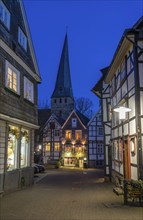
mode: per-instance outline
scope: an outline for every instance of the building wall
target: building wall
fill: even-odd
[[[104,135],[102,121],[102,116],[101,111],[102,110],[98,111],[96,115],[92,118],[88,125],[88,161],[89,167],[103,167],[104,165]],[[102,132],[98,130],[101,129],[102,131]]]
[[[139,173],[141,168],[139,164],[142,159],[139,155],[142,151],[141,150],[140,132],[141,126],[140,121],[141,123],[142,112],[141,114],[142,102],[141,92],[138,83],[138,73],[141,77],[142,73],[138,72],[138,59],[135,54],[136,49],[131,45],[126,52],[126,56],[125,56],[123,61],[126,64],[124,69],[125,73],[119,73],[120,65],[116,70],[115,74],[110,84],[111,98],[111,102],[112,108],[119,105],[124,98],[123,106],[124,105],[132,110],[128,113],[126,113],[126,119],[123,121],[119,120],[119,115],[114,112],[112,116],[112,137],[111,135],[112,141],[112,168],[114,174],[114,171],[122,177],[126,178],[137,179],[141,177]],[[122,76],[124,74],[122,81],[118,82],[118,78]],[[126,152],[126,148],[128,148],[128,156],[124,155],[124,152]],[[139,64],[139,71],[142,71],[142,64]],[[116,86],[114,91],[113,89],[113,84],[116,80]],[[142,78],[140,77],[139,82],[142,86]],[[125,158],[128,158],[128,165],[127,163]],[[127,166],[129,168],[124,168]],[[139,108],[140,105],[140,110]]]
[[[2,78],[2,81],[0,89],[0,104],[1,108],[0,109],[0,113],[8,115],[12,117],[15,117],[33,124],[38,124],[37,119],[37,84],[35,81],[21,65],[14,59],[3,50],[1,50],[0,53],[0,74]],[[10,62],[19,72],[20,70],[20,94],[18,95],[7,88],[5,86],[5,73],[6,75],[5,66],[6,60]],[[24,76],[28,77],[30,80],[34,85],[34,103],[30,103],[28,100],[24,99]]]
[[[110,91],[108,83],[107,85],[103,80],[102,85],[102,93],[101,97],[102,101],[102,111],[103,117],[104,135],[104,163],[105,165],[104,170],[104,174],[106,179],[109,179],[111,174],[111,148],[110,144],[111,134],[111,114],[110,109],[111,111]]]
[[[8,13],[4,21],[0,17],[0,178],[0,193],[4,191],[4,195],[9,192],[14,191],[33,184],[33,180],[34,170],[32,166],[34,161],[33,157],[34,147],[34,130],[38,128],[37,107],[37,83],[40,82],[40,76],[35,66],[36,63],[32,47],[30,35],[23,7],[22,1],[12,1],[2,0],[0,3],[6,12]],[[19,38],[18,31],[20,27],[27,40],[27,49],[26,51],[18,41]],[[24,81],[24,76],[32,85],[33,100],[26,96],[29,88]],[[7,27],[5,22],[9,14],[10,17],[9,28]],[[6,63],[9,65],[7,69]],[[24,91],[24,85],[26,89]]]

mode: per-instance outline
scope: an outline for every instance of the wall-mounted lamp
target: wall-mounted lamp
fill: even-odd
[[[121,120],[126,119],[126,113],[132,111],[130,110],[132,109],[122,106],[119,107],[112,110],[119,113],[119,119]]]

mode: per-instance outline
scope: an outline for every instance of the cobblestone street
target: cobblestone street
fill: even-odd
[[[4,196],[0,201],[1,202],[0,209],[0,219],[3,220],[92,220],[143,220],[143,207],[123,206],[123,196],[116,196],[112,191],[112,184],[103,182],[103,171],[101,170],[87,169],[83,170],[77,169],[68,169],[62,168],[60,169],[47,170],[45,174],[41,174],[40,180],[39,177],[35,178],[35,183],[33,187]]]

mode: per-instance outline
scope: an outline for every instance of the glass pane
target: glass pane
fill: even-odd
[[[9,131],[8,144],[8,148],[7,155],[8,153],[7,162],[7,170],[12,170],[17,168],[17,141],[18,135],[19,133],[18,128],[14,127],[9,127]]]
[[[21,167],[25,167],[28,166],[28,162],[29,148],[29,134],[28,130],[23,130],[22,128],[21,135],[22,133],[21,144],[21,152],[20,161]]]

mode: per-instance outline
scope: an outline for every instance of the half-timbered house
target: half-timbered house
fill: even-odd
[[[102,113],[100,108],[98,111],[92,118],[89,122],[88,125],[88,167],[103,167],[104,165],[104,135],[102,121]]]
[[[108,67],[105,68],[101,70],[102,76],[96,84],[92,89],[91,91],[97,95],[101,100],[101,108],[102,120],[104,132],[104,176],[105,180],[108,180],[110,178],[111,170],[111,149],[110,145],[111,133],[111,117],[110,110],[111,106],[110,101],[110,93],[109,86],[106,82],[105,84],[105,77],[107,73],[108,69]]]
[[[34,151],[34,130],[38,128],[37,105],[37,85],[41,80],[35,56],[29,29],[24,8],[22,1],[16,1],[0,0],[0,191],[6,193],[10,191],[16,190],[29,185],[33,184],[33,167],[32,167]]]
[[[133,27],[124,31],[124,33],[120,41],[112,61],[105,80],[110,86],[111,107],[112,111],[112,124],[111,133],[112,155],[112,177],[119,175],[120,180],[123,177],[125,179],[143,179],[143,113],[143,17],[141,17]],[[125,113],[127,109],[128,113]],[[120,113],[114,112],[116,111]]]
[[[101,88],[106,84],[109,89],[108,91],[109,101],[109,109],[107,103],[107,99],[102,101],[104,107],[103,110],[103,117],[108,116],[110,118],[111,116],[111,135],[108,139],[109,145],[111,149],[111,157],[106,158],[111,161],[111,174],[113,180],[117,179],[122,184],[124,179],[132,179],[134,180],[143,179],[143,17],[141,17],[132,28],[125,30],[114,55],[111,63],[107,71],[105,77],[101,78],[102,84]],[[109,110],[107,116],[105,112],[105,111]],[[104,102],[106,103],[104,106]]]
[[[88,133],[87,124],[89,120],[83,115],[80,112],[76,111],[73,110],[67,119],[64,123],[62,127],[62,137],[61,141],[62,145],[62,151],[63,165],[66,166],[75,166],[82,167],[86,166],[87,168],[88,158]]]

